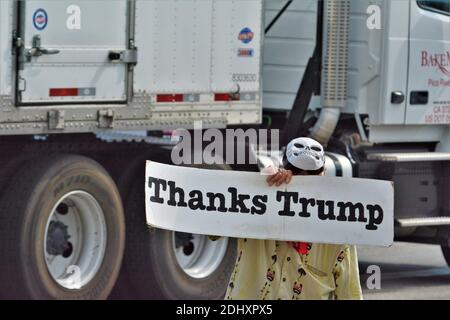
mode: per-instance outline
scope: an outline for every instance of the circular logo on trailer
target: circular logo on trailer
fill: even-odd
[[[33,21],[34,27],[38,30],[44,30],[46,27],[48,23],[48,17],[47,12],[43,9],[37,9],[33,15]]]
[[[244,43],[245,44],[249,43],[253,40],[254,36],[254,34],[251,29],[246,27],[240,31],[238,39]]]

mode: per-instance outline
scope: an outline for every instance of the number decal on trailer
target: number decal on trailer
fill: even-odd
[[[235,82],[256,82],[258,78],[257,75],[258,74],[250,73],[234,73],[232,76],[232,81]]]
[[[254,50],[251,48],[239,48],[238,51],[238,57],[242,57],[251,58],[254,56]]]

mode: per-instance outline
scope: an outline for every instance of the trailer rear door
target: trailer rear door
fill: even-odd
[[[130,51],[128,51],[128,1],[124,0],[105,1],[97,0],[79,0],[71,1],[59,0],[39,1],[19,1],[19,42],[21,42],[18,67],[17,100],[21,104],[73,103],[126,102],[127,98],[126,88],[128,63],[130,58]]]

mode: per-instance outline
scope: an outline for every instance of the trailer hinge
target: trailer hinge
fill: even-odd
[[[131,49],[120,51],[110,51],[108,55],[109,61],[115,63],[137,64],[138,59],[137,58],[137,48],[133,48]]]
[[[18,56],[18,61],[19,63],[18,68],[19,70],[23,70],[23,63],[26,62],[25,52],[23,39],[17,35],[17,31],[15,30],[13,31],[12,40],[12,55],[17,56]]]
[[[59,110],[53,110],[48,112],[48,124],[49,130],[63,130],[65,127],[65,111]]]
[[[17,49],[21,48],[23,46],[23,42],[22,38],[17,35],[17,31],[15,30],[13,30],[12,38],[13,40],[13,44],[12,46],[13,50],[13,54],[15,54]]]
[[[110,109],[106,110],[99,110],[98,113],[98,127],[101,128],[113,128],[114,120],[114,111]]]
[[[17,81],[17,90],[21,92],[26,91],[26,80],[24,78],[20,77],[19,77]]]

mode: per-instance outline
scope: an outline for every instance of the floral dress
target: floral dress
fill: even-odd
[[[343,245],[302,243],[295,245],[283,241],[265,240],[238,239],[238,254],[235,266],[230,279],[225,298],[229,300],[254,299],[268,300],[343,299],[362,299],[356,250],[355,246]]]

